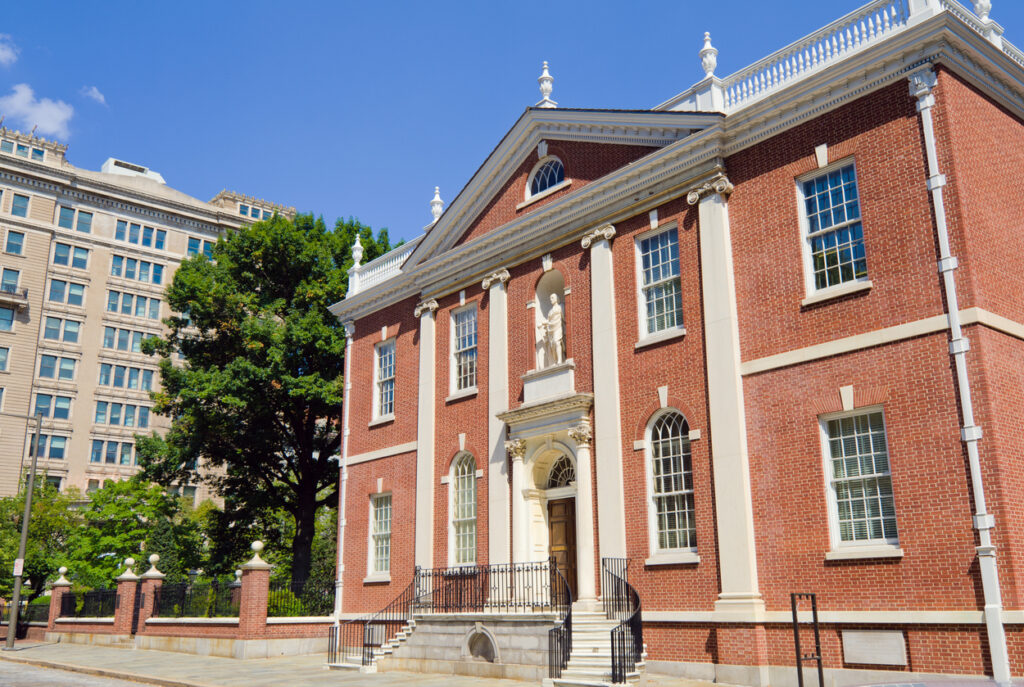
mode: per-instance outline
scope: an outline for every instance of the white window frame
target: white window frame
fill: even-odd
[[[460,451],[458,455],[452,460],[448,475],[448,563],[449,567],[476,566],[479,552],[479,494],[477,481],[482,475],[482,470],[478,469],[475,457],[469,451]],[[473,517],[460,519],[468,524],[472,520],[473,536],[473,553],[472,560],[459,561],[457,504],[459,484],[459,468],[468,461],[472,467],[468,478],[472,480],[473,490]]]
[[[700,563],[696,545],[671,549],[659,547],[657,493],[656,495],[654,474],[653,429],[656,423],[663,417],[670,414],[677,414],[681,417],[685,434],[683,439],[690,443],[690,464],[691,482],[693,478],[693,445],[689,435],[690,426],[685,414],[676,408],[665,407],[654,414],[649,420],[645,429],[644,448],[644,460],[647,488],[647,499],[649,548],[650,556],[645,562],[646,566]],[[695,489],[690,492],[694,494],[694,520],[696,529],[696,503]]]
[[[449,360],[450,396],[448,400],[474,394],[478,392],[479,362],[479,312],[476,307],[476,303],[471,303],[455,309],[450,314],[449,341]],[[459,380],[457,368],[458,358],[457,341],[457,316],[467,312],[474,312],[475,329],[474,334],[475,344],[472,348],[476,353],[476,364],[473,376],[473,384],[462,388],[458,387]]]
[[[395,395],[395,384],[397,373],[397,351],[396,338],[392,337],[374,345],[373,368],[373,402],[372,417],[374,422],[386,422],[395,419],[394,409],[396,400]],[[392,366],[392,376],[387,379],[380,379],[380,370],[381,351],[390,345],[394,362]],[[391,380],[391,413],[381,413],[381,397],[382,383]]]
[[[804,281],[806,298],[802,302],[802,306],[871,288],[870,271],[867,276],[820,289],[816,288],[809,230],[809,221],[806,208],[803,185],[807,182],[853,164],[857,188],[860,213],[859,221],[864,232],[864,216],[860,195],[860,178],[855,158],[851,156],[797,177],[794,186],[797,200],[799,237],[803,260]],[[831,232],[853,223],[848,222],[818,233],[822,234]],[[865,261],[866,257],[866,240],[865,242]]]
[[[533,167],[528,175],[524,192],[524,201],[517,206],[518,209],[551,195],[571,185],[572,181],[567,174],[567,169],[564,162],[558,156],[552,155],[546,155],[538,160]],[[549,162],[554,160],[557,161],[562,165],[563,173],[563,180],[535,194],[531,193],[533,182],[538,171]]]
[[[648,331],[647,324],[647,305],[645,291],[649,286],[644,284],[643,265],[642,241],[668,231],[676,231],[677,248],[679,245],[679,234],[677,222],[671,221],[637,235],[634,240],[635,274],[635,281],[638,323],[638,346],[686,335],[685,316],[681,303],[679,318],[676,326],[653,332]],[[679,282],[681,294],[682,290],[681,280],[682,276],[681,255],[679,257],[680,265],[679,274],[676,278]]]
[[[892,458],[888,440],[888,426],[883,405],[875,405],[856,408],[852,410],[825,414],[818,416],[818,420],[825,493],[827,502],[830,549],[825,559],[836,560],[855,558],[879,558],[902,557],[903,553],[900,547],[898,534],[899,524],[897,520],[897,536],[892,538],[847,542],[843,542],[841,538],[837,498],[833,484],[833,471],[827,426],[829,421],[872,414],[877,412],[882,414],[883,428],[889,465],[888,476],[893,483]],[[893,502],[894,512],[896,502],[895,485],[893,485]]]
[[[369,511],[367,532],[368,536],[367,565],[367,575],[363,582],[390,582],[393,525],[394,521],[394,507],[392,491],[385,491],[370,495],[369,503]],[[387,499],[389,512],[388,523],[388,529],[386,533],[376,532],[376,514],[377,504]],[[388,550],[386,571],[379,569],[376,553],[376,545],[379,537],[386,537]]]

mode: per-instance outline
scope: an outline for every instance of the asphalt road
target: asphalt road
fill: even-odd
[[[141,683],[92,676],[64,671],[18,664],[12,662],[0,661],[0,684],[4,687],[138,687]]]

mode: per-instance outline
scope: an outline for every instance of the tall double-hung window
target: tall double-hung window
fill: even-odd
[[[461,391],[475,388],[477,383],[477,313],[475,304],[466,308],[456,311],[453,316],[453,391]]]
[[[641,314],[641,335],[646,336],[681,328],[683,324],[678,238],[676,226],[655,233],[642,236],[637,240],[637,246],[640,270]]]
[[[391,533],[392,509],[392,497],[390,493],[376,495],[371,498],[370,570],[370,574],[386,575],[390,573]]]
[[[648,443],[651,489],[652,551],[653,555],[685,551],[695,551],[697,546],[691,450],[688,425],[684,417],[677,411],[671,410],[658,416],[650,426]]]
[[[808,281],[808,292],[820,291],[852,282],[866,280],[868,276],[855,167],[852,162],[801,181],[799,185],[802,196],[806,252],[809,256]]]
[[[395,339],[378,344],[375,349],[375,417],[379,419],[394,416],[395,352]]]
[[[467,452],[457,457],[453,463],[451,472],[452,514],[452,562],[456,565],[471,565],[476,563],[477,532],[476,523],[477,517],[476,464],[472,455]]]
[[[834,548],[862,545],[897,545],[898,538],[892,482],[883,410],[878,409],[823,418],[822,427],[825,435],[830,506]]]

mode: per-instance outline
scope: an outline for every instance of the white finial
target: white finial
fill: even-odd
[[[702,67],[706,77],[710,77],[714,75],[715,68],[717,67],[717,58],[718,50],[712,46],[709,32],[705,32],[704,37],[704,44],[699,53]]]
[[[357,233],[352,249],[352,254],[354,262],[354,267],[359,267],[364,254],[364,250],[361,244],[358,234]],[[253,548],[258,542],[262,550],[262,543],[257,541],[252,544]]]
[[[125,566],[130,568],[130,567],[134,566],[135,562],[135,560],[134,559],[129,557],[125,559],[124,564]]]
[[[553,88],[553,77],[550,75],[547,61],[543,61],[542,75],[538,78],[539,88],[543,98],[534,106],[541,108],[557,108],[557,103],[550,98]]]
[[[150,555],[148,559],[150,563],[154,566],[159,562],[160,558],[158,554],[154,553],[155,554]]]
[[[264,543],[259,540],[255,540],[251,545],[251,549],[257,556],[261,553],[264,548]]]
[[[156,566],[160,559],[160,555],[153,553],[147,558],[151,565],[150,569],[144,573],[142,577],[145,579],[162,579],[166,576],[159,571]]]
[[[983,23],[987,23],[989,20],[989,16],[992,6],[991,0],[975,0],[973,3],[975,13]]]
[[[272,566],[259,557],[264,548],[264,543],[259,540],[252,542],[250,549],[254,552],[254,556],[249,562],[242,566],[242,570],[251,570],[255,569],[264,570],[264,569],[269,570]]]
[[[433,222],[437,222],[444,210],[444,204],[439,194],[439,187],[435,186],[435,190],[433,198],[430,202],[430,208],[433,218]]]
[[[234,572],[236,580],[240,580],[242,576],[243,572],[241,569],[236,569],[235,574]]]
[[[67,567],[61,566],[58,570],[59,575],[63,577],[66,573],[67,573],[68,569]]]

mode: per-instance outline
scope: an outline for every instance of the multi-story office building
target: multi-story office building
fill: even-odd
[[[85,491],[97,488],[107,480],[124,478],[137,472],[133,435],[166,430],[170,419],[152,414],[150,392],[160,384],[156,359],[140,352],[142,339],[162,332],[162,319],[171,315],[163,294],[181,260],[196,253],[210,251],[220,232],[279,213],[291,216],[295,210],[224,190],[207,203],[166,186],[160,174],[139,165],[109,158],[99,172],[77,168],[65,160],[66,145],[0,128],[0,448],[0,495],[15,493],[33,447],[29,435],[35,429],[28,416],[43,415],[38,445],[39,463],[48,480],[62,488],[73,486]]]

